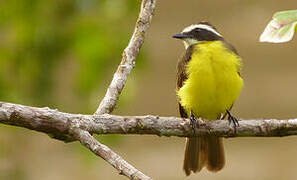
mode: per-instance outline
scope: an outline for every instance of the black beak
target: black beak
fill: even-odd
[[[190,37],[186,34],[180,33],[179,34],[175,34],[171,37],[179,39],[187,38]]]

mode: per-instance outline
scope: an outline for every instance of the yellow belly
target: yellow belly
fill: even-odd
[[[186,72],[188,77],[184,84],[177,92],[181,104],[186,110],[188,114],[192,111],[196,117],[199,117],[212,120],[218,118],[221,114],[226,112],[226,110],[230,109],[233,104],[238,97],[243,85],[243,81],[238,72],[240,71],[241,61],[240,57],[225,47],[221,41],[213,41],[211,42],[207,42],[195,45],[192,57],[186,68]]]

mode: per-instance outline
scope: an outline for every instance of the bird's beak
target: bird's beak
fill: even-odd
[[[180,34],[175,34],[171,37],[179,39],[188,38],[188,35],[187,34],[179,33]]]

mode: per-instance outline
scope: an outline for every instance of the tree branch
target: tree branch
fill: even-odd
[[[133,34],[128,45],[125,49],[123,53],[121,62],[116,71],[104,97],[95,113],[96,115],[105,114],[111,113],[116,105],[118,99],[124,87],[128,77],[131,71],[135,65],[136,59],[139,53],[139,51],[144,41],[145,35],[150,25],[156,3],[156,0],[143,0],[141,6],[140,14],[136,23],[135,29]]]
[[[132,69],[134,68],[137,56],[144,41],[145,34],[150,25],[156,3],[156,0],[142,0],[139,16],[135,26],[134,32],[127,47],[125,49],[123,53],[121,62],[117,70],[114,75],[109,87],[108,88],[105,97],[104,97],[94,115],[98,115],[110,113],[112,112],[125,85],[128,77]],[[90,138],[93,138],[93,141],[96,142],[98,148],[98,152],[102,152],[106,151],[114,155],[109,158],[116,157],[116,159],[106,159],[107,157],[103,156],[104,154],[96,153],[101,157],[106,160],[123,174],[132,179],[151,179],[142,173],[122,159],[122,158],[115,153],[104,145],[99,143],[99,142],[90,135]],[[120,164],[117,166],[112,163],[115,160]],[[95,153],[91,146],[87,146],[89,149]],[[82,144],[86,144],[79,139]],[[88,139],[91,141],[92,139]],[[134,173],[131,175],[130,173]]]
[[[207,135],[212,134],[222,137],[280,137],[284,136],[297,135],[297,119],[281,120],[272,119],[260,120],[240,120],[237,129],[237,133],[234,133],[233,127],[229,125],[228,121],[224,120],[208,121],[204,121],[200,120],[200,125],[196,135],[194,134],[189,120],[175,117],[162,117],[149,115],[145,116],[119,116],[106,114],[97,116],[66,113],[47,108],[39,108],[0,102],[0,123],[28,128],[33,130],[50,134],[55,138],[59,137],[62,135],[66,137],[73,137],[73,129],[80,129],[91,134],[148,134],[162,136],[167,136],[190,137]]]
[[[107,161],[110,164],[116,169],[120,172],[119,173],[124,175],[131,179],[136,180],[151,180],[151,178],[147,176],[140,171],[138,170],[128,163],[122,158],[111,150],[111,149],[104,145],[100,143],[87,131],[82,130],[78,128],[74,128],[71,132],[73,136],[77,139],[85,146],[90,149],[93,153]]]

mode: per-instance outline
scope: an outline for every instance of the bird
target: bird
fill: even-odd
[[[195,127],[199,126],[198,118],[209,120],[209,121],[223,119],[228,116],[229,124],[233,123],[235,130],[239,126],[238,119],[232,115],[230,111],[238,97],[243,87],[243,79],[240,73],[242,68],[242,60],[234,47],[224,39],[222,35],[218,32],[216,28],[208,22],[204,21],[194,24],[183,29],[181,33],[175,34],[171,37],[182,40],[186,49],[182,58],[177,62],[177,86],[176,91],[178,102],[179,113],[182,118],[189,118],[195,134]],[[222,137],[218,137],[210,133],[208,135],[186,138],[186,141],[183,168],[186,175],[199,172],[205,167],[212,172],[216,172],[222,169],[225,164],[225,157]]]

